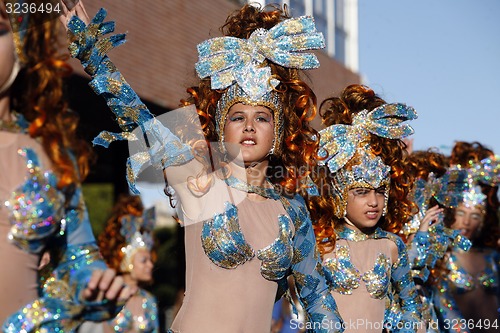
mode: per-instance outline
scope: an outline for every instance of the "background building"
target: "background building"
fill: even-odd
[[[108,20],[116,21],[116,33],[126,32],[128,41],[125,45],[111,51],[109,55],[128,81],[154,114],[159,115],[178,107],[180,99],[188,97],[185,89],[196,82],[194,66],[197,60],[196,45],[209,38],[221,36],[219,29],[229,14],[238,9],[248,1],[234,0],[86,0],[85,5],[88,13],[92,17],[101,6],[108,11]],[[319,101],[338,92],[347,85],[361,82],[358,72],[357,0],[288,0],[264,1],[250,1],[264,5],[272,3],[286,4],[293,16],[314,15],[319,30],[323,32],[327,42],[327,49],[315,52],[321,64],[321,68],[307,72],[308,82],[315,92]],[[96,146],[97,162],[84,186],[85,195],[95,232],[99,233],[116,196],[128,190],[125,180],[125,162],[128,155],[127,142],[114,142],[108,150]],[[89,78],[76,61],[70,60],[74,68],[74,74],[69,80],[70,105],[81,115],[81,132],[90,142],[101,130],[120,131],[102,98],[94,94],[87,85]],[[175,262],[182,261],[183,250],[175,250],[182,240],[182,234],[170,231],[163,231],[158,234],[163,248],[158,255],[163,265],[156,269],[161,284],[155,284],[155,292],[160,299],[160,306],[164,308],[170,305],[175,294],[175,286],[183,283],[183,267],[176,266]],[[164,213],[169,202],[164,197],[158,209],[167,220],[169,213]],[[147,205],[153,204],[144,197]]]

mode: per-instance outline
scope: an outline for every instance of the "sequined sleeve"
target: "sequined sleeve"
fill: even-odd
[[[294,246],[294,254],[292,267],[292,271],[301,304],[307,313],[308,327],[312,329],[307,332],[343,332],[343,322],[338,311],[336,303],[327,285],[324,268],[321,263],[319,252],[316,243],[313,229],[309,214],[301,197],[297,196],[289,202],[293,209],[288,209],[295,227]]]
[[[139,288],[139,294],[142,298],[142,308],[144,311],[144,316],[134,317],[128,308],[125,306],[119,314],[108,322],[113,328],[116,333],[136,331],[140,333],[159,333],[159,322],[156,298],[151,294]]]
[[[184,143],[157,119],[153,115],[110,60],[106,54],[111,49],[125,42],[125,35],[119,34],[107,37],[103,36],[114,31],[114,22],[104,22],[106,11],[102,8],[88,25],[74,15],[67,26],[71,41],[69,48],[72,57],[79,59],[86,72],[92,76],[90,85],[95,92],[103,97],[111,110],[115,114],[117,123],[124,132],[120,133],[102,132],[94,139],[93,143],[107,147],[115,140],[122,140],[135,141],[144,147],[137,149],[137,153],[127,159],[127,180],[133,193],[138,194],[135,184],[135,180],[144,164],[149,163],[158,169],[162,169],[174,165],[181,165],[193,159],[191,147]],[[147,136],[147,141],[138,136]],[[140,127],[140,131],[133,131]]]
[[[470,241],[461,235],[459,230],[454,230],[443,226],[443,223],[436,223],[430,227],[428,232],[424,232],[418,231],[408,249],[408,255],[412,269],[412,273],[413,277],[425,282],[428,278],[430,272],[435,266],[437,261],[442,258],[446,252],[450,247],[467,251],[471,245]]]
[[[414,332],[422,325],[421,318],[421,302],[419,297],[410,271],[411,267],[405,245],[401,238],[396,235],[390,235],[392,240],[396,243],[398,251],[398,260],[392,265],[391,272],[391,283],[393,290],[393,299],[397,301],[397,305],[398,311],[390,311],[386,312],[386,322],[391,328],[391,332],[403,332],[407,333]]]
[[[419,278],[423,281],[427,280],[429,273],[429,271],[425,264],[426,264],[427,255],[429,252],[431,245],[429,238],[429,231],[418,231],[415,235],[408,247],[408,256],[411,267],[412,276],[415,278]]]

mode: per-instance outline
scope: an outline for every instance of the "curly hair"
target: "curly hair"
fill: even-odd
[[[120,265],[124,257],[124,253],[120,249],[127,245],[126,239],[121,233],[122,222],[121,221],[123,216],[132,215],[138,217],[142,215],[144,208],[140,196],[134,196],[122,194],[117,200],[107,221],[104,231],[98,236],[98,245],[101,253],[104,259],[110,268],[114,269],[121,274],[125,273],[120,270]]]
[[[430,173],[432,173],[438,178],[445,174],[449,165],[448,158],[447,156],[443,154],[432,148],[424,151],[415,151],[410,154],[408,158],[408,162],[409,172],[411,172],[415,178],[418,178],[426,180],[428,179]]]
[[[381,158],[385,164],[391,167],[391,181],[387,211],[386,215],[382,217],[378,224],[382,229],[398,234],[404,223],[408,222],[417,208],[415,204],[408,198],[413,180],[413,176],[407,171],[407,159],[406,144],[401,140],[384,138],[371,134],[370,143],[373,153]],[[352,124],[354,115],[363,110],[371,110],[387,103],[368,87],[357,84],[347,86],[338,97],[329,97],[320,104],[320,114],[324,125],[329,126],[335,124]],[[308,202],[320,251],[324,253],[333,249],[335,242],[335,226],[339,225],[341,221],[333,214],[334,208],[334,201],[327,195],[331,192],[329,188],[332,181],[329,171],[320,168],[313,175],[313,179],[322,195],[318,197],[309,197]]]
[[[498,213],[500,207],[500,203],[497,194],[498,190],[498,186],[492,186],[485,184],[480,184],[483,194],[487,196],[484,224],[480,234],[473,242],[473,247],[487,247],[498,248],[497,242],[500,236],[500,223]],[[477,163],[486,158],[494,156],[494,152],[479,142],[471,142],[457,141],[452,150],[450,158],[450,164],[455,165],[460,165],[467,168],[472,163]],[[454,222],[454,210],[447,210],[445,213],[445,224],[450,227]]]
[[[461,165],[466,168],[470,163],[477,163],[486,158],[491,157],[495,154],[493,151],[477,141],[473,142],[457,141],[452,149],[450,160],[450,164],[455,165]]]
[[[58,40],[60,28],[58,19],[47,21],[42,13],[30,13],[29,18],[29,26],[34,28],[27,29],[23,42],[24,47],[22,51],[26,62],[11,89],[11,109],[23,115],[30,124],[28,130],[29,135],[34,138],[39,138],[44,149],[52,163],[52,167],[58,176],[58,187],[63,188],[69,185],[82,182],[89,173],[89,164],[93,158],[90,146],[82,139],[77,137],[78,115],[71,111],[63,97],[63,78],[68,76],[73,69],[66,63],[67,55],[63,56],[59,54],[60,46]]]
[[[268,61],[267,64],[271,69],[274,78],[278,79],[281,83],[274,89],[279,93],[283,107],[284,133],[280,156],[271,158],[267,174],[272,183],[280,187],[285,193],[294,194],[305,187],[304,180],[309,174],[316,162],[318,147],[317,131],[311,127],[309,123],[316,115],[317,111],[315,94],[311,89],[300,77],[300,70],[287,68]],[[281,9],[275,6],[267,6],[263,8],[258,8],[252,5],[246,5],[239,10],[230,15],[220,29],[224,36],[229,36],[247,39],[253,31],[260,28],[269,29],[285,19],[290,18],[285,8]],[[181,101],[182,105],[196,104],[198,113],[206,140],[210,142],[217,142],[218,138],[215,129],[215,117],[217,104],[225,90],[211,90],[211,82],[208,78],[200,81],[198,86],[190,87],[187,91],[190,97]]]

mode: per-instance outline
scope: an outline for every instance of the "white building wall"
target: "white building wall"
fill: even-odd
[[[303,0],[302,4],[303,12],[298,13],[296,8],[291,8],[294,15],[312,15],[314,16],[323,15],[327,23],[323,32],[326,40],[326,51],[329,56],[342,62],[345,67],[358,74],[359,68],[359,64],[358,11],[358,0],[326,0],[325,3],[316,3],[317,0]],[[335,21],[335,5],[336,1],[342,1],[344,6],[340,6],[344,12],[342,16],[344,17],[344,24],[340,28],[344,30],[346,38],[344,47],[345,53],[344,61],[339,55],[336,55],[336,43],[343,42],[340,40],[336,40],[335,35],[336,22]],[[262,6],[275,3],[290,6],[291,0],[248,0],[247,3],[257,3]],[[321,14],[314,10],[315,5],[325,6],[327,10],[323,10]]]

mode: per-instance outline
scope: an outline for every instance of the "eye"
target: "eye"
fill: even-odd
[[[270,115],[263,115],[265,114],[257,116],[256,120],[259,122],[270,122],[272,118],[271,117]]]
[[[233,115],[228,119],[232,122],[236,122],[243,121],[244,119],[244,117],[240,115]]]
[[[386,191],[386,187],[384,186],[377,188],[376,191],[377,194],[385,195]]]
[[[365,188],[357,188],[352,190],[354,191],[352,192],[354,196],[362,196],[367,194],[371,191],[369,189]]]
[[[480,219],[481,221],[482,216],[480,214],[474,213],[476,214],[471,214],[471,219],[479,221]]]
[[[462,217],[466,214],[462,211],[458,210],[455,212],[455,216],[458,217]]]

